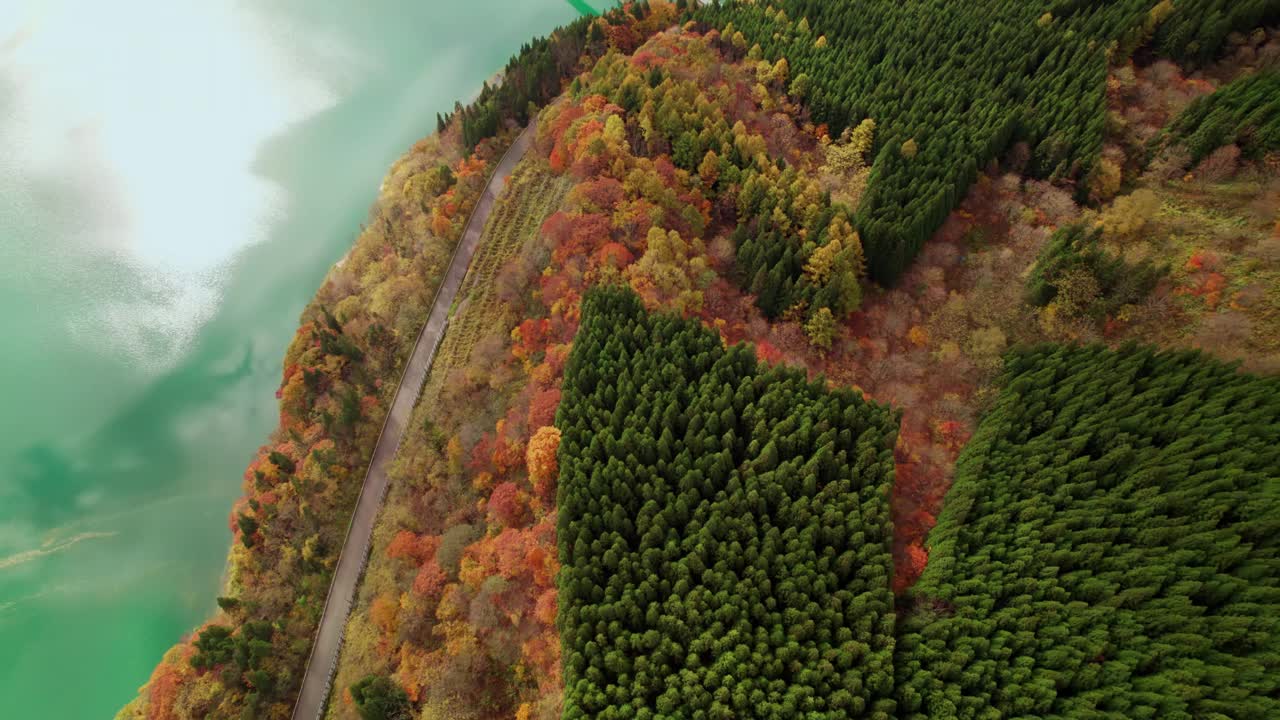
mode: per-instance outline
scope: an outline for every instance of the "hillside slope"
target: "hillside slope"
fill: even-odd
[[[657,1],[629,4],[557,48],[582,54],[571,81],[538,112],[538,137],[497,208],[393,467],[387,507],[377,520],[368,571],[350,620],[328,717],[512,718],[607,717],[797,717],[832,710],[854,717],[979,717],[997,713],[1071,717],[1103,711],[1186,718],[1241,707],[1241,718],[1271,715],[1276,627],[1218,592],[1189,587],[1188,577],[1243,591],[1258,608],[1271,607],[1280,560],[1261,520],[1277,481],[1266,445],[1278,418],[1263,381],[1204,357],[1130,349],[1125,343],[1202,352],[1265,375],[1280,369],[1280,168],[1258,66],[1276,55],[1273,33],[1252,26],[1280,15],[1275,1],[1240,2],[1002,3],[994,31],[958,3],[870,3],[861,15],[836,2],[715,3],[696,11]],[[286,637],[233,602],[226,616],[244,628],[173,653],[135,717],[222,717],[237,706],[214,701],[223,681],[256,688],[253,642],[281,643]],[[888,497],[827,498],[842,518],[817,514],[813,493],[776,471],[762,491],[789,510],[753,513],[782,536],[780,551],[765,526],[703,520],[757,502],[739,492],[760,473],[765,437],[785,445],[774,459],[801,462],[827,430],[850,433],[846,456],[871,448],[893,462],[892,482],[854,463],[860,489],[889,487]],[[1169,561],[1123,532],[1133,506],[1155,504],[1179,528],[1194,484],[1220,524]],[[1143,436],[1112,408],[1091,411],[1089,428],[1053,429],[1084,412],[1069,395],[1109,402],[1127,380],[1096,389],[1074,374],[1091,372],[1160,387],[1160,413]],[[780,387],[766,411],[732,384],[719,394],[698,385],[711,358],[729,357]],[[708,447],[735,448],[694,496],[665,491],[674,460],[660,456],[662,443],[694,464]],[[1056,622],[1032,628],[1004,610],[1002,583],[1050,607]],[[990,467],[1026,482],[1014,514],[965,504],[977,492],[1009,500]],[[892,406],[895,423],[815,411],[832,397],[857,408]],[[671,388],[700,387],[691,416],[649,406]],[[591,310],[600,285],[629,287],[626,313]],[[1195,480],[1161,468],[1184,445],[1197,445]],[[1114,581],[1116,563],[1159,566],[1139,584]],[[472,134],[505,100],[454,116]],[[1080,606],[1114,600],[1122,628]],[[1252,439],[1237,453],[1210,453],[1225,434]],[[287,448],[261,474],[292,476]],[[658,516],[669,525],[661,539],[633,531]],[[256,547],[261,499],[241,528]],[[854,574],[831,568],[846,550],[860,559]],[[1156,617],[1178,607],[1186,638]],[[664,563],[684,582],[663,586],[652,569]],[[794,559],[760,575],[760,557]],[[668,346],[671,336],[657,325],[701,339]],[[729,568],[754,591],[734,595]],[[1041,537],[1033,558],[1017,542]],[[1143,372],[1116,370],[1137,357]]]

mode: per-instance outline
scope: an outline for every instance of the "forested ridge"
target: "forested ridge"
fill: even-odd
[[[1071,225],[1055,233],[1032,267],[1027,281],[1028,303],[1038,307],[1053,305],[1065,314],[1086,317],[1095,322],[1116,314],[1119,309],[1141,301],[1169,269],[1148,259],[1132,264],[1102,248],[1103,230]]]
[[[557,603],[556,486],[559,431],[552,422],[560,400],[565,361],[579,325],[582,296],[597,282],[626,282],[648,303],[721,319],[724,332],[743,335],[747,325],[736,313],[759,317],[754,303],[719,273],[732,273],[730,239],[706,247],[712,228],[737,227],[736,181],[726,181],[714,204],[704,194],[722,171],[739,179],[737,165],[705,162],[705,175],[672,163],[671,146],[691,127],[723,132],[737,162],[749,167],[760,191],[783,199],[791,191],[821,202],[821,190],[795,173],[777,189],[767,180],[783,173],[766,155],[777,147],[802,168],[814,163],[813,146],[777,109],[765,110],[751,90],[754,77],[746,68],[724,64],[715,49],[697,34],[660,33],[628,56],[613,50],[540,115],[537,146],[519,170],[485,234],[472,274],[403,446],[386,513],[375,536],[374,557],[350,625],[338,678],[343,693],[330,705],[330,717],[358,718],[369,690],[389,687],[365,678],[385,678],[404,691],[409,708],[431,718],[559,717],[562,705],[561,650],[555,623]],[[774,361],[781,352],[762,337],[755,352]],[[632,97],[630,112],[604,94]],[[807,348],[804,331],[795,331],[787,342]]]
[[[877,341],[848,337],[867,318],[860,280],[863,251],[853,212],[880,123],[860,123],[834,142],[802,131],[792,86],[795,68],[744,54],[717,32],[700,35],[689,28],[657,35],[628,55],[614,48],[541,114],[538,146],[551,172],[576,183],[497,276],[499,327],[474,339],[470,358],[437,380],[442,401],[414,458],[424,469],[410,508],[454,508],[445,516],[389,519],[381,578],[352,625],[365,639],[345,678],[360,678],[330,717],[364,715],[363,688],[385,681],[398,706],[428,717],[969,717],[967,706],[945,704],[991,665],[967,647],[949,654],[935,645],[931,620],[958,612],[946,600],[914,589],[895,599],[921,569],[948,563],[942,547],[911,544],[900,562],[895,534],[934,524],[927,512],[897,513],[884,492],[873,505],[838,511],[849,544],[839,546],[824,513],[794,510],[844,506],[838,493],[806,495],[803,468],[814,452],[802,439],[805,418],[816,427],[827,394],[856,398],[871,419],[888,413],[855,396],[764,365],[784,358],[809,369],[842,366],[838,353],[878,355]],[[1061,338],[1068,319],[1109,327],[1184,269],[1118,250],[1116,242],[1139,234],[1151,211],[1136,199],[1094,220],[1046,228],[1021,277],[1001,277],[1032,319],[1031,331]],[[985,374],[1000,366],[1014,327],[955,328],[964,303],[926,288],[917,297],[944,306],[936,325],[896,326],[907,344]],[[1034,646],[1019,646],[1023,659],[996,654],[1019,669],[998,683],[1018,690],[1018,707],[1081,707],[1065,678],[1095,672],[1073,655],[1050,681],[1024,678],[1021,666],[1038,660]],[[914,456],[924,442],[953,453],[968,439],[963,424],[942,416],[893,447],[893,474],[881,486],[905,493],[928,477]],[[749,451],[756,431],[797,443],[762,462],[779,464],[769,486],[752,477],[762,459]],[[743,420],[752,404],[742,387],[776,387],[775,415],[761,424]],[[1156,683],[1129,708],[1178,708],[1180,691]],[[1181,664],[1185,682],[1246,696],[1210,670]],[[893,517],[877,538],[870,526],[852,531],[850,518]],[[1124,684],[1081,679],[1102,697],[1129,693]],[[849,555],[857,568],[851,579],[821,560]],[[826,602],[841,608],[856,589],[858,611],[833,617]],[[549,653],[544,636],[556,616],[557,652]],[[1082,554],[1080,564],[1113,562],[1103,553]],[[751,352],[726,343],[765,337]],[[543,213],[548,206],[532,197],[515,201]],[[595,290],[592,285],[620,283],[635,290]],[[897,421],[880,438],[887,453]],[[953,399],[964,384],[938,390]],[[929,663],[938,673],[907,671]],[[1161,666],[1152,658],[1137,673]]]
[[[329,720],[635,718],[1271,717],[1277,715],[1279,388],[1212,355],[1264,376],[1280,369],[1280,181],[1273,90],[1280,35],[1256,26],[1280,20],[1280,0],[989,2],[651,2],[632,2],[529,43],[476,101],[440,118],[440,133],[392,170],[387,200],[307,316],[281,385],[282,430],[246,473],[246,498],[233,515],[239,568],[216,621],[170,653],[126,718],[281,717],[334,547],[326,542],[341,504],[316,489],[352,487],[363,435],[382,412],[376,401],[438,254],[448,249],[503,138],[536,114],[537,138],[493,212],[395,463],[327,711]]]

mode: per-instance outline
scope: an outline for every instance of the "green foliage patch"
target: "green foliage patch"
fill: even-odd
[[[565,684],[565,718],[641,718],[892,717],[893,625],[888,495],[898,417],[849,390],[828,390],[796,371],[758,365],[749,346],[723,347],[717,335],[693,321],[647,313],[629,290],[602,289],[584,298],[581,326],[569,361],[556,425],[561,429],[558,542],[560,547],[559,605]]]
[[[1197,162],[1218,148],[1234,143],[1239,145],[1245,156],[1255,158],[1280,149],[1280,70],[1271,69],[1252,74],[1231,82],[1209,95],[1199,98],[1183,111],[1169,128],[1169,134],[1187,145],[1192,157],[1192,162]]]
[[[1013,353],[1007,360],[1004,390],[957,463],[955,480],[930,540],[930,562],[914,590],[915,611],[900,623],[896,662],[900,718],[1042,717],[1047,718],[1280,718],[1280,387],[1278,381],[1251,377],[1194,353],[1159,353],[1149,349],[1047,346]]]
[[[1123,306],[1139,302],[1153,289],[1160,278],[1168,272],[1168,268],[1145,260],[1138,264],[1131,264],[1102,248],[1102,230],[1091,230],[1081,225],[1073,225],[1058,230],[1039,256],[1027,280],[1028,302],[1041,308],[1055,301],[1062,311],[1073,316],[1086,316],[1098,321],[1116,313]]]
[[[411,709],[407,693],[391,679],[384,676],[371,674],[362,679],[350,688],[351,695],[359,713],[363,720],[408,720],[411,714]]]

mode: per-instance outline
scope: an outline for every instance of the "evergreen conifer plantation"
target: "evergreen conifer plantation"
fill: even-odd
[[[954,483],[930,540],[930,561],[910,600],[914,609],[900,624],[896,661],[899,718],[1280,718],[1280,381],[1250,377],[1195,353],[1047,346],[1013,353],[1007,360],[1003,392],[958,461]]]
[[[1213,93],[1197,99],[1172,123],[1167,134],[1187,144],[1193,162],[1197,162],[1218,148],[1234,143],[1238,144],[1247,157],[1258,159],[1270,152],[1280,150],[1280,69],[1270,68],[1243,77],[1225,85]]]
[[[559,601],[565,687],[564,718],[892,718],[894,619],[888,498],[898,417],[849,390],[828,390],[797,371],[758,365],[750,346],[723,347],[716,333],[673,315],[649,315],[629,289],[594,289],[583,301],[582,322],[569,359],[556,424],[561,430],[558,540],[562,564]]]

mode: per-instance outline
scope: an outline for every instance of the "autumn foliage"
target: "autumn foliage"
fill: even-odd
[[[348,631],[352,652],[376,659],[375,666],[343,667],[338,679],[350,683],[372,671],[389,673],[421,708],[452,718],[491,717],[478,709],[495,707],[502,716],[557,717],[560,691],[560,647],[557,637],[555,503],[560,433],[554,426],[569,347],[577,333],[582,295],[594,283],[627,283],[655,306],[676,307],[741,339],[761,317],[752,300],[717,275],[732,270],[732,247],[724,237],[739,221],[731,161],[704,172],[672,155],[681,137],[706,123],[708,141],[783,154],[798,165],[820,162],[814,146],[784,114],[764,110],[750,90],[757,81],[749,70],[730,65],[696,33],[650,38],[632,57],[610,53],[568,94],[542,112],[534,153],[545,160],[546,172],[572,179],[570,191],[538,221],[537,231],[499,273],[505,279],[497,319],[485,323],[489,334],[473,339],[468,363],[437,384],[440,400],[419,404],[420,417],[401,450],[403,494],[391,500],[413,510],[412,516],[397,513],[385,546],[373,557],[362,602]],[[760,353],[774,361],[808,352],[806,336],[796,330],[760,343]],[[727,148],[724,155],[754,166],[761,177],[779,177],[771,160],[747,159]],[[392,616],[386,598],[401,592],[396,634],[388,634]]]
[[[501,148],[501,140],[487,142],[465,157],[448,137],[436,137],[418,144],[390,170],[370,223],[309,304],[285,356],[279,391],[279,425],[243,473],[243,493],[228,518],[235,540],[230,556],[224,608],[216,622],[253,645],[254,657],[232,671],[220,666],[195,674],[184,672],[185,659],[164,660],[128,711],[149,718],[287,714],[306,659],[343,534],[400,369],[428,311],[432,293],[446,266],[464,221],[482,191],[492,159]],[[387,596],[377,602],[377,625],[386,636],[394,636],[401,617],[396,599]],[[236,630],[267,619],[278,628],[269,638],[245,636]],[[395,551],[416,559],[432,554],[424,541],[401,541]]]
[[[557,453],[561,437],[560,431],[552,426],[543,426],[538,429],[530,440],[526,454],[526,464],[531,484],[539,498],[548,503],[553,502],[558,468]],[[555,398],[560,399],[558,390]]]
[[[968,443],[1008,347],[1081,328],[1066,322],[1074,315],[1092,322],[1081,337],[1122,338],[1142,293],[1116,301],[1109,289],[1127,278],[1110,245],[1140,237],[1160,206],[1136,191],[1084,227],[1066,190],[989,170],[969,193],[946,201],[960,210],[928,219],[942,226],[890,290],[864,283],[866,256],[854,206],[869,190],[871,166],[881,154],[896,166],[927,168],[940,159],[926,134],[910,139],[868,118],[833,140],[798,101],[819,102],[814,81],[784,59],[770,63],[737,32],[672,27],[676,5],[638,2],[587,24],[583,41],[546,46],[583,52],[554,64],[583,70],[539,115],[535,144],[516,173],[528,183],[503,194],[474,265],[481,287],[460,293],[443,357],[438,357],[394,463],[391,493],[375,534],[373,554],[347,632],[337,683],[344,690],[371,675],[390,680],[421,718],[551,720],[563,712],[556,528],[562,449],[559,429],[566,365],[578,336],[583,297],[598,285],[627,285],[648,309],[675,311],[731,344],[747,340],[760,367],[786,364],[871,400],[903,408],[893,455],[891,588],[903,597],[940,552],[930,542],[958,456]],[[229,592],[246,604],[225,614],[228,625],[268,616],[281,622],[267,667],[272,677],[290,678],[314,624],[346,515],[405,347],[424,311],[423,303],[480,190],[494,147],[461,158],[453,127],[394,167],[381,213],[308,310],[285,360],[280,391],[280,429],[245,470],[245,496],[229,518],[237,538]],[[1176,297],[1209,312],[1241,299],[1234,267],[1207,248],[1175,263]],[[195,674],[182,657],[156,669],[141,717],[189,717],[193,698],[210,696],[214,673]],[[1027,306],[1019,277],[1047,246],[1088,232],[1088,243],[1061,244],[1039,276],[1052,311]],[[828,53],[827,39],[798,18],[784,20],[787,41]],[[196,710],[239,712],[256,684],[250,681]],[[1113,195],[1131,172],[1119,165],[1095,181]],[[356,720],[360,711],[350,695],[330,710],[336,720]],[[929,199],[905,192],[891,200],[914,212]],[[473,139],[486,119],[472,110],[463,118]],[[287,687],[261,697],[278,716]]]

